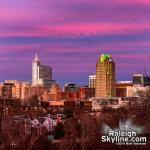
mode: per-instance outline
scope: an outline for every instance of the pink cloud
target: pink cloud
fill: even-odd
[[[150,28],[150,22],[146,22],[146,23],[108,23],[81,23],[62,25],[58,25],[52,26],[54,25],[44,26],[45,25],[38,26],[22,27],[22,30],[10,30],[10,31],[0,30],[1,37],[2,36],[11,36],[9,35],[18,36],[55,36],[53,37],[58,36],[62,35],[62,36],[66,35],[75,36],[79,36],[82,34],[88,35],[97,34],[118,34],[131,33],[138,32],[144,30],[149,30]]]

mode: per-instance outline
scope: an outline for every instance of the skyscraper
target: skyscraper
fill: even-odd
[[[38,73],[39,68],[38,70],[38,68],[40,64],[40,61],[37,55],[37,52],[35,56],[35,57],[32,63],[32,85],[37,85]]]
[[[36,54],[34,59],[32,63],[32,85],[34,86],[41,85],[46,86],[51,84],[52,80],[52,68],[49,66],[45,66],[40,64],[40,61],[37,55],[38,54]]]
[[[112,58],[109,54],[101,54],[101,55],[96,64],[96,97],[115,97],[116,95],[116,88],[115,71],[115,64]]]

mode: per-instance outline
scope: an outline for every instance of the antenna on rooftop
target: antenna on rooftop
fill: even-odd
[[[143,63],[143,67],[145,76],[147,76],[147,71],[144,60]]]

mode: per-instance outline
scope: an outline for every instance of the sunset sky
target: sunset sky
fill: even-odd
[[[0,0],[0,82],[6,79],[31,80],[31,67],[32,59],[37,51],[42,64],[51,65],[53,69],[53,79],[57,80],[61,84],[65,82],[76,82],[82,84],[86,84],[88,81],[88,75],[95,74],[95,65],[98,58],[101,53],[110,53],[116,63],[116,74],[117,80],[132,80],[132,73],[143,72],[144,74],[144,65],[149,75],[150,71],[150,0]]]

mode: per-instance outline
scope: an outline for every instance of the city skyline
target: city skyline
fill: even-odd
[[[31,63],[36,51],[38,52],[43,64],[50,65],[53,69],[54,79],[59,82],[74,82],[84,84],[88,82],[88,76],[96,73],[96,68],[95,63],[100,54],[104,53],[108,53],[112,55],[114,60],[116,63],[116,76],[117,80],[132,80],[132,73],[143,72],[143,74],[146,67],[149,74],[150,70],[149,62],[150,54],[149,50],[150,46],[149,42],[150,36],[149,34],[150,30],[149,14],[150,12],[149,8],[150,2],[146,0],[144,1],[137,0],[121,2],[118,0],[111,2],[93,0],[92,2],[88,0],[76,1],[75,2],[66,0],[62,1],[54,0],[50,1],[44,0],[46,1],[39,0],[37,4],[34,0],[24,1],[14,0],[13,2],[9,0],[7,1],[2,0],[0,3],[0,56],[1,63],[0,64],[0,82],[6,79],[31,80]]]

